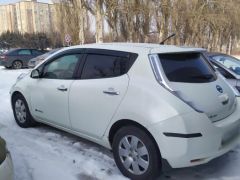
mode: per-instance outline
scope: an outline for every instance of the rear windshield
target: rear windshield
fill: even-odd
[[[3,54],[7,55],[13,55],[17,54],[16,51],[17,53],[17,49],[11,49],[9,50]]]
[[[216,76],[213,70],[208,63],[204,58],[201,53],[181,53],[177,54],[173,53],[175,54],[159,54],[159,57],[164,71],[169,81],[176,82],[197,83],[202,83],[211,82],[216,80]]]

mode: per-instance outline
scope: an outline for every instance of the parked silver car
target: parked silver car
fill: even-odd
[[[49,56],[55,53],[56,52],[62,48],[56,48],[58,49],[54,49],[42,55],[36,57],[32,59],[28,62],[28,68],[33,68],[48,57]]]
[[[207,53],[207,57],[208,56],[210,61],[214,66],[228,81],[228,82],[240,92],[240,60],[232,56],[226,54],[218,53]]]

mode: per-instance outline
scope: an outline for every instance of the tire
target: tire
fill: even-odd
[[[12,64],[12,68],[15,69],[20,69],[24,66],[23,65],[22,61],[18,60],[14,61]]]
[[[13,96],[12,103],[13,111],[16,122],[20,127],[25,128],[32,127],[38,124],[37,123],[36,121],[35,121],[30,113],[28,105],[24,97],[20,94],[17,94]]]
[[[122,174],[131,179],[136,180],[153,180],[160,176],[162,168],[161,160],[161,156],[159,151],[155,144],[153,139],[143,130],[137,127],[133,126],[128,126],[122,128],[118,130],[114,137],[112,146],[114,158],[116,163]],[[140,149],[141,151],[143,153],[140,153]]]

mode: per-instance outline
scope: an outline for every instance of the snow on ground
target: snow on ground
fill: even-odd
[[[111,153],[106,149],[95,144],[51,127],[42,125],[38,127],[26,129],[22,129],[16,125],[11,109],[9,92],[10,88],[15,81],[18,75],[29,70],[9,70],[0,67],[0,135],[7,141],[9,149],[12,155],[14,166],[15,176],[14,180],[113,180],[121,180],[125,179],[121,174],[115,164]],[[240,146],[239,146],[227,154],[205,165],[190,168],[178,169],[171,169],[166,171],[160,179],[167,180],[167,179],[178,180],[190,180],[195,179],[200,180],[204,179],[211,180],[240,180]]]

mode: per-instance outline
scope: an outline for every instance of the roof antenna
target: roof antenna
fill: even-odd
[[[164,45],[165,42],[169,39],[175,36],[177,34],[174,33],[172,34],[159,43],[160,45]]]

